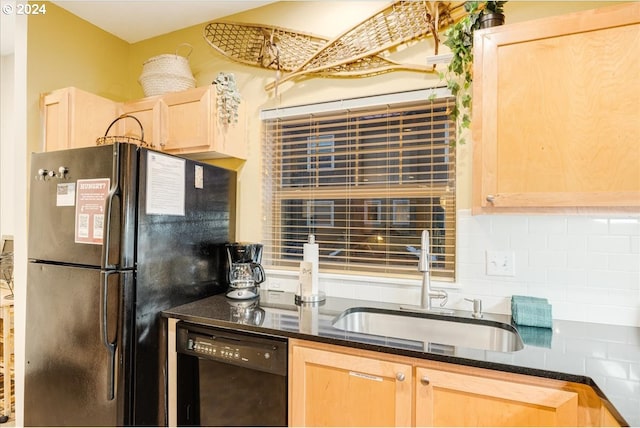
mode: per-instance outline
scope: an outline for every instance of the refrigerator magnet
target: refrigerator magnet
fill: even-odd
[[[56,205],[57,207],[70,206],[74,206],[75,202],[75,183],[61,183],[57,184]]]

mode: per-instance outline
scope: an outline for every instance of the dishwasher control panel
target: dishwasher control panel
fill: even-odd
[[[201,358],[215,360],[258,370],[279,374],[286,375],[287,365],[287,339],[267,337],[188,324],[179,323],[177,330],[177,352]]]

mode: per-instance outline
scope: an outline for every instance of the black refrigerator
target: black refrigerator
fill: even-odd
[[[225,291],[227,287],[224,244],[234,240],[235,222],[235,172],[124,143],[33,154],[31,160],[29,220],[24,403],[25,426],[163,426],[167,424],[166,320],[159,315],[162,310]]]

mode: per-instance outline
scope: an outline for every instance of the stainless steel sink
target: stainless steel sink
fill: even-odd
[[[452,347],[461,347],[503,352],[512,352],[520,350],[524,347],[522,340],[516,329],[509,324],[485,319],[476,319],[427,313],[409,312],[362,307],[348,309],[338,316],[333,323],[334,328],[355,333],[360,333],[425,342],[425,347],[436,344]]]

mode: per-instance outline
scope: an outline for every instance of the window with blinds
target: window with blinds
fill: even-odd
[[[305,106],[311,113],[284,115],[277,114],[263,115],[264,202],[265,219],[263,264],[270,267],[298,269],[303,253],[303,245],[312,233],[320,245],[320,272],[349,272],[372,275],[416,275],[422,229],[430,230],[432,276],[445,280],[455,280],[456,207],[455,202],[455,150],[451,147],[455,137],[455,127],[448,112],[455,100],[450,97],[431,99],[424,97],[420,100],[387,102],[382,105],[330,109]]]

